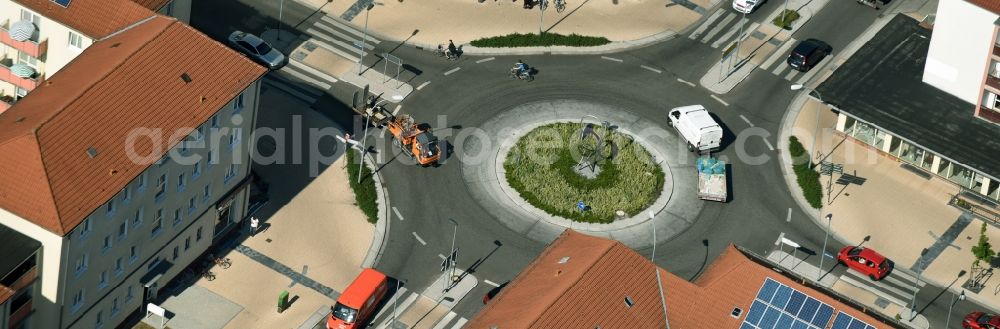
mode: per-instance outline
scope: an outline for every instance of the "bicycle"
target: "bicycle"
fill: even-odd
[[[555,5],[557,13],[561,13],[565,10],[566,4],[565,0],[555,0]]]
[[[231,260],[227,257],[217,257],[219,258],[214,258],[214,263],[224,269],[228,269],[232,264]]]
[[[530,72],[530,70],[525,70],[524,72],[520,72],[516,68],[512,68],[514,69],[511,69],[508,75],[509,77],[518,79],[520,80],[531,81],[533,80],[533,76]]]
[[[449,60],[453,61],[458,59],[458,55],[452,53],[446,48],[441,44],[440,43],[435,51],[435,54],[440,57],[444,57]]]
[[[208,281],[212,281],[216,279],[216,275],[211,271],[207,269],[206,269],[202,271],[201,276],[202,277],[206,279]]]

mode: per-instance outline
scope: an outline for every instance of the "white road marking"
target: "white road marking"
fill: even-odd
[[[918,288],[914,286],[912,282],[905,282],[899,279],[894,277],[894,272],[893,275],[890,275],[883,278],[883,280],[892,282],[898,285],[902,288],[904,288],[910,291],[918,290]]]
[[[913,287],[908,287],[910,291],[906,292],[902,290],[895,287],[890,286],[882,281],[872,281],[864,275],[849,269],[846,272],[845,276],[850,276],[865,283],[868,287],[876,287],[881,288],[898,296],[907,296],[911,294],[913,290],[918,290]]]
[[[444,73],[445,76],[449,75],[460,70],[461,68],[462,67],[457,67],[455,68],[450,70]]]
[[[766,60],[758,67],[762,70],[766,70],[772,65],[780,59],[787,56],[784,56],[794,44],[796,41],[793,37],[783,44]]]
[[[500,285],[496,283],[489,280],[484,280],[484,283],[495,287],[499,287]]]
[[[447,257],[442,254],[438,254],[437,256],[443,260],[447,259]]]
[[[490,61],[495,60],[495,57],[488,57],[490,58],[481,59],[476,61],[477,65],[479,63],[487,62]]]
[[[365,37],[361,31],[356,30],[352,27],[333,18],[324,14],[321,19],[326,22],[330,24],[334,25],[350,33],[354,34],[357,38],[359,40]],[[373,38],[371,35],[367,36],[368,42],[371,42],[379,45],[380,41]]]
[[[393,295],[391,299],[387,303],[387,305],[394,305],[398,302],[399,297],[406,293],[407,289],[405,286],[401,286]],[[392,308],[387,307],[383,307],[375,316],[371,318],[373,320],[379,318],[389,310]]]
[[[397,105],[397,107],[393,110],[392,115],[394,115],[394,116],[399,112],[402,107],[402,105]]]
[[[404,218],[400,213],[396,207],[392,207],[392,209],[397,218],[402,221]],[[380,154],[383,152],[379,152]]]
[[[729,104],[720,98],[715,95],[711,95],[712,98],[716,100],[722,104],[726,106],[729,106]]]
[[[677,78],[677,80],[678,82],[686,84],[692,87],[696,87],[696,84],[682,79],[681,78]]]
[[[399,306],[398,310],[399,314],[405,313],[408,309],[416,300],[420,295],[416,293],[411,293]],[[379,329],[387,329],[394,320],[392,316],[388,316],[380,325],[375,328]],[[382,309],[390,309],[394,307],[385,307]]]
[[[459,329],[463,327],[468,320],[464,318],[460,318],[456,323],[451,329]]]
[[[739,115],[740,118],[747,123],[750,127],[754,127],[754,124],[748,120],[743,114]]]
[[[785,80],[792,81],[792,80],[794,77],[796,75],[800,73],[800,71],[796,70],[792,70],[792,71],[788,73],[785,77]]]
[[[720,45],[725,44],[736,34],[738,33],[742,24],[738,24],[740,23],[734,25],[714,42],[711,45],[712,48],[718,48]]]
[[[771,71],[773,75],[781,76],[781,74],[784,70],[788,69],[792,69],[794,72],[794,69],[789,65],[781,65],[779,64]]]
[[[431,81],[427,81],[421,84],[415,89],[420,90],[423,88],[427,85],[431,83]]]
[[[325,80],[331,82],[337,82],[338,80],[334,77],[328,74],[317,69],[311,67],[299,61],[295,60],[296,61],[289,61],[289,64],[294,67],[307,72],[324,79]]]
[[[288,86],[285,84],[293,83],[283,79],[280,80],[268,78],[267,79],[263,79],[264,83],[274,87],[280,90],[288,93],[310,104],[316,101],[316,98],[310,96],[300,92],[299,91]]]
[[[601,56],[601,58],[606,60],[618,62],[620,63],[624,61],[621,59],[610,57],[605,56]]]
[[[641,65],[640,67],[650,71],[654,72],[658,74],[661,74],[662,72],[661,70],[650,67],[645,65]]]
[[[790,222],[791,221],[792,209],[790,208],[788,208],[788,210],[786,218],[786,222]]]
[[[820,71],[824,69],[830,62],[832,62],[831,56],[826,56],[822,61],[815,66],[808,72],[799,78],[796,82],[798,84],[804,84],[814,76]]]
[[[444,329],[447,324],[455,317],[457,316],[457,314],[453,312],[449,311],[449,313],[445,315],[442,319],[440,319],[432,329]]]
[[[885,293],[880,290],[874,289],[869,286],[854,279],[849,276],[845,275],[840,277],[840,280],[852,285],[869,291],[898,305],[906,305],[909,303],[889,295]]]
[[[720,9],[715,11],[712,15],[691,34],[689,35],[689,39],[695,39],[707,30],[709,26],[726,11],[722,9]]]
[[[771,143],[770,143],[768,139],[764,138],[762,138],[769,149],[770,151],[774,151],[775,149]]]
[[[715,28],[711,29],[707,35],[700,40],[701,43],[705,43],[710,40],[738,16],[732,13],[727,13],[727,15]]]
[[[412,232],[412,235],[416,238],[418,242],[425,246],[428,244],[415,232]]]

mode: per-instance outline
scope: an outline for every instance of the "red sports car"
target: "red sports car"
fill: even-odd
[[[839,251],[838,256],[838,262],[845,265],[849,268],[866,275],[873,280],[880,280],[886,276],[891,270],[893,266],[893,262],[871,249],[858,246],[846,246]]]
[[[965,317],[962,323],[963,328],[968,329],[995,329],[1000,328],[1000,316],[993,314],[987,314],[983,312],[972,312]]]

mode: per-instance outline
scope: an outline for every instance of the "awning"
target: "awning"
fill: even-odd
[[[30,78],[34,76],[36,72],[34,68],[25,64],[15,64],[10,67],[11,73],[21,78]]]
[[[11,38],[17,41],[25,41],[31,38],[36,30],[35,25],[30,21],[26,20],[22,20],[11,24],[9,32]]]

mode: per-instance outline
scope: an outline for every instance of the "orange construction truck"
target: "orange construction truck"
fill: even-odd
[[[373,314],[375,309],[386,294],[388,287],[388,279],[386,275],[370,268],[365,268],[338,298],[326,323],[326,329],[349,329],[362,328]]]
[[[441,152],[438,140],[431,132],[431,128],[421,125],[416,124],[410,115],[402,114],[395,117],[387,123],[387,127],[394,139],[397,146],[401,148],[404,153],[416,159],[419,164],[425,167],[436,164],[440,158]]]

